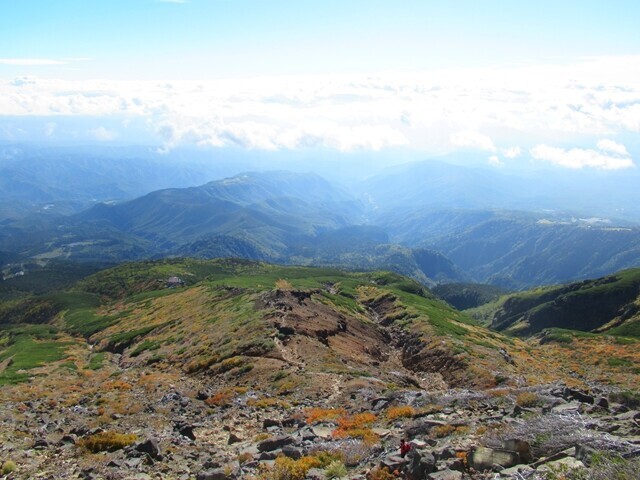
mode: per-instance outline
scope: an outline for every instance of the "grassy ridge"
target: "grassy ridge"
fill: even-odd
[[[640,336],[640,269],[629,269],[601,278],[552,287],[545,287],[505,296],[496,301],[468,311],[476,319],[498,330],[518,334],[530,334],[552,327],[583,331],[605,332],[613,335]]]
[[[528,345],[478,325],[467,313],[459,311],[437,298],[419,283],[392,272],[342,272],[333,268],[287,267],[243,260],[170,259],[151,262],[130,263],[97,273],[77,283],[72,290],[7,302],[0,307],[0,362],[5,362],[0,381],[10,383],[27,380],[32,369],[42,364],[65,361],[71,334],[80,342],[87,340],[97,347],[77,365],[89,370],[102,368],[106,352],[122,353],[124,361],[141,366],[155,364],[181,368],[188,372],[210,371],[215,374],[242,375],[256,367],[257,358],[278,358],[277,343],[279,331],[268,319],[270,311],[264,298],[277,290],[307,291],[311,302],[321,303],[355,321],[370,322],[380,321],[413,342],[419,339],[420,345],[412,344],[422,369],[442,361],[465,371],[457,380],[495,385],[505,368],[513,370],[515,366],[506,364],[503,356],[506,351],[522,359],[522,367],[532,362]],[[590,298],[589,292],[618,292],[634,286],[639,272],[628,271],[617,277],[565,287],[545,288],[504,297],[486,309],[525,305],[538,315],[559,291],[567,298]],[[549,345],[561,346],[586,341],[599,342],[600,335],[579,334],[558,330],[547,335]],[[610,348],[617,353],[610,367],[630,373],[634,360],[624,355],[624,347],[632,341],[622,338]],[[334,365],[338,372],[348,371],[330,351],[325,358],[318,360],[323,365]],[[166,280],[177,275],[184,283],[176,288],[168,288]],[[637,324],[632,322],[616,328],[634,329]]]

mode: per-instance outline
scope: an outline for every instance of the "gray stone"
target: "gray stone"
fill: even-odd
[[[196,437],[194,431],[194,426],[187,424],[183,423],[179,423],[177,424],[176,425],[176,429],[180,435],[181,435],[195,441]]]
[[[291,458],[295,460],[299,459],[302,457],[302,453],[301,449],[298,448],[291,445],[287,445],[282,448],[282,453],[287,457]]]
[[[631,410],[626,412],[615,415],[616,420],[621,420],[625,421],[629,420],[638,419],[640,418],[640,412],[635,410]]]
[[[428,474],[427,478],[430,480],[460,480],[463,478],[463,474],[461,472],[449,470],[448,469],[442,471]]]
[[[478,471],[491,470],[494,465],[498,465],[504,468],[508,468],[520,463],[520,456],[516,453],[512,451],[501,450],[482,447],[477,447],[469,456],[469,465]]]
[[[303,426],[304,422],[302,420],[302,423],[299,419],[292,417],[281,420],[283,421],[282,422],[282,426],[286,428],[289,428],[299,426]]]
[[[410,479],[424,479],[426,474],[436,472],[436,461],[434,456],[430,453],[426,452],[422,453],[414,448],[407,453],[406,458],[409,461],[405,468],[405,471]]]
[[[604,409],[608,409],[609,407],[609,402],[607,398],[605,397],[598,397],[595,402],[595,405]]]
[[[141,463],[142,465],[142,458],[136,457],[138,458],[129,458],[124,461],[124,463],[128,468],[133,469],[137,468]]]
[[[276,450],[264,452],[260,453],[260,454],[258,458],[261,462],[264,461],[270,461],[274,460],[279,456],[281,455],[282,451],[283,450],[277,449]]]
[[[575,448],[575,457],[586,465],[589,466],[591,463],[593,456],[599,452],[593,448],[586,445],[577,445]]]
[[[423,419],[417,420],[411,423],[406,427],[405,431],[407,438],[414,438],[414,437],[427,435],[431,430],[433,428],[437,426],[443,426],[447,425],[447,422],[438,420]]]
[[[316,437],[321,437],[319,438],[327,439],[332,438],[332,434],[335,428],[333,427],[328,426],[324,425],[316,425],[312,427],[311,426],[311,430]]]
[[[275,450],[283,447],[286,445],[291,445],[294,441],[293,437],[288,435],[284,435],[264,440],[257,445],[259,452],[267,452]]]
[[[579,460],[573,457],[565,457],[565,458],[548,462],[538,467],[537,470],[539,472],[547,472],[556,470],[560,469],[567,470],[575,470],[584,469],[585,465]]]
[[[455,449],[449,445],[445,445],[440,449],[434,452],[434,454],[437,460],[443,460],[451,458],[454,458],[456,453]]]
[[[525,474],[533,472],[534,470],[533,468],[527,465],[517,465],[512,467],[504,469],[500,471],[500,476],[503,478],[520,478],[523,476],[520,474]],[[528,476],[525,478],[529,478]]]
[[[46,449],[49,445],[48,441],[45,439],[39,439],[35,441],[32,447],[34,449]]]
[[[233,478],[225,473],[225,470],[221,468],[200,472],[197,476],[197,480],[229,480]]]
[[[64,435],[57,444],[62,445],[69,444],[73,445],[75,444],[77,440],[75,436],[70,434],[68,435]]]
[[[509,439],[504,441],[503,442],[503,449],[505,450],[514,452],[518,454],[520,459],[519,463],[529,463],[533,461],[533,456],[531,450],[530,444],[528,442],[518,439]]]
[[[135,450],[141,453],[146,454],[153,459],[158,460],[162,458],[160,447],[158,441],[154,438],[150,438],[145,441],[140,443],[136,445]]]
[[[266,429],[272,427],[281,427],[282,425],[280,421],[281,420],[271,419],[264,419],[263,422],[263,429]]]
[[[593,404],[595,403],[595,399],[593,396],[581,391],[574,389],[569,388],[565,388],[563,392],[563,397],[583,403]]]
[[[555,406],[550,410],[554,413],[562,414],[575,413],[580,411],[582,404],[576,401],[572,401],[572,402],[565,404]]]
[[[409,460],[405,458],[395,455],[391,455],[382,459],[379,465],[383,468],[386,467],[392,472],[396,470],[400,471],[408,464]]]
[[[304,440],[313,440],[318,437],[317,436],[311,427],[305,427],[303,428],[297,432],[300,437]]]

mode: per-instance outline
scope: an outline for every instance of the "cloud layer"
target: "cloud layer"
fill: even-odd
[[[609,170],[618,170],[633,167],[634,163],[624,146],[620,145],[613,141],[605,139],[598,142],[598,150],[577,148],[565,149],[543,145],[539,145],[531,149],[531,154],[534,159],[546,161],[564,167],[574,169],[579,169],[587,167]]]
[[[532,157],[566,167],[625,168],[634,164],[627,147],[613,138],[640,132],[640,57],[586,58],[570,66],[521,66],[504,69],[438,71],[415,74],[388,74],[372,76],[335,76],[268,78],[198,82],[126,82],[104,81],[76,82],[28,77],[0,80],[0,113],[6,117],[68,117],[105,119],[105,123],[85,132],[88,138],[106,141],[127,137],[126,130],[136,125],[145,141],[160,143],[166,148],[187,144],[271,150],[322,147],[341,151],[368,150],[402,147],[422,152],[435,153],[469,150],[487,153],[490,163],[497,165],[529,152]],[[48,138],[61,139],[70,133],[46,120]],[[12,131],[10,121],[0,127],[6,141],[11,134],[20,139],[20,132]],[[597,149],[585,148],[597,143]]]

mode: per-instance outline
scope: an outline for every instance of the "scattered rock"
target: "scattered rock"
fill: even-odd
[[[583,403],[594,404],[595,400],[593,396],[581,391],[574,389],[569,388],[565,388],[563,392],[563,398],[573,400]]]

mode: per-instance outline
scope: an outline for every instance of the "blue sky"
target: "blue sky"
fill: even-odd
[[[640,40],[637,25],[640,1],[510,1],[242,0],[0,0],[0,143],[43,142],[52,143],[149,144],[162,151],[181,146],[265,150],[410,151],[417,157],[455,153],[471,154],[495,167],[543,161],[561,168],[632,169],[640,150]]]
[[[183,1],[125,0],[4,0],[0,6],[0,58],[37,59],[69,62],[63,65],[19,66],[0,65],[0,74],[34,74],[71,78],[141,79],[145,78],[194,79],[253,75],[308,74],[393,70],[412,71],[433,68],[502,65],[524,62],[560,62],[582,56],[637,54],[640,46],[637,21],[640,16],[640,3],[635,1],[468,1],[290,0],[193,0]]]

